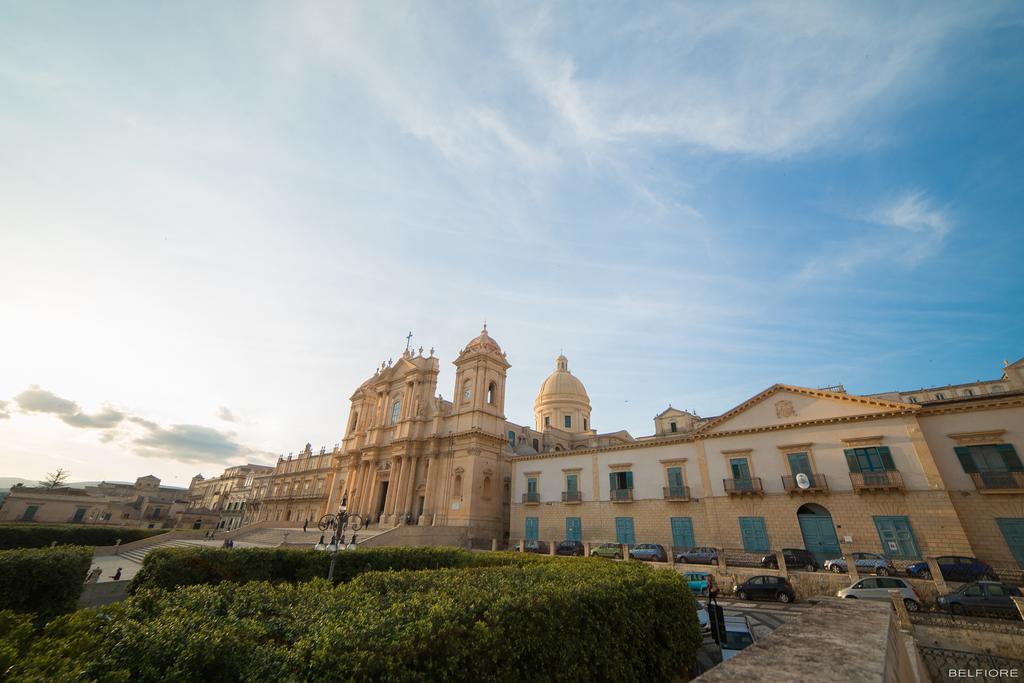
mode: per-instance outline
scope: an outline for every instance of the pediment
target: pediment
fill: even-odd
[[[820,420],[886,413],[912,413],[919,409],[917,405],[788,385],[776,384],[716,418],[700,425],[698,433],[724,432],[809,422]]]
[[[674,417],[693,417],[690,413],[675,408],[670,405],[670,406],[656,416],[655,419]]]

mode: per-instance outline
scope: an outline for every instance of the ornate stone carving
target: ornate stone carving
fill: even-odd
[[[794,416],[797,414],[791,400],[780,400],[774,403],[777,417],[781,419]]]

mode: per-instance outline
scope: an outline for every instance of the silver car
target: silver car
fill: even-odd
[[[881,576],[892,576],[897,573],[893,563],[885,556],[877,553],[865,552],[855,552],[851,554],[858,572],[863,574],[872,573]],[[837,573],[847,573],[847,563],[845,558],[827,559],[824,564],[825,570]]]
[[[890,600],[889,590],[895,589],[900,591],[908,611],[916,611],[920,609],[920,599],[910,584],[902,578],[890,577],[872,577],[859,580],[849,587],[839,590],[836,595],[840,598]]]

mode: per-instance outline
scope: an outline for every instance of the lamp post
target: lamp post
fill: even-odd
[[[318,521],[318,528],[325,534],[329,531],[333,534],[328,545],[324,543],[324,534],[313,549],[328,552],[332,555],[327,579],[333,580],[338,550],[343,549],[356,549],[357,532],[363,528],[363,519],[357,514],[347,514],[344,498],[338,514],[326,514]],[[347,547],[345,543],[345,531],[350,528],[353,532],[351,542]]]

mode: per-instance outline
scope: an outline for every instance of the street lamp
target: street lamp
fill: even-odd
[[[338,550],[343,549],[356,549],[357,532],[363,528],[363,519],[357,514],[348,514],[343,500],[342,504],[337,514],[326,514],[318,521],[318,528],[324,533],[313,549],[327,552],[331,554],[331,560],[327,579],[333,580]],[[350,527],[353,532],[350,545],[345,545],[345,531]],[[328,530],[332,532],[330,543],[324,544],[325,535]]]

